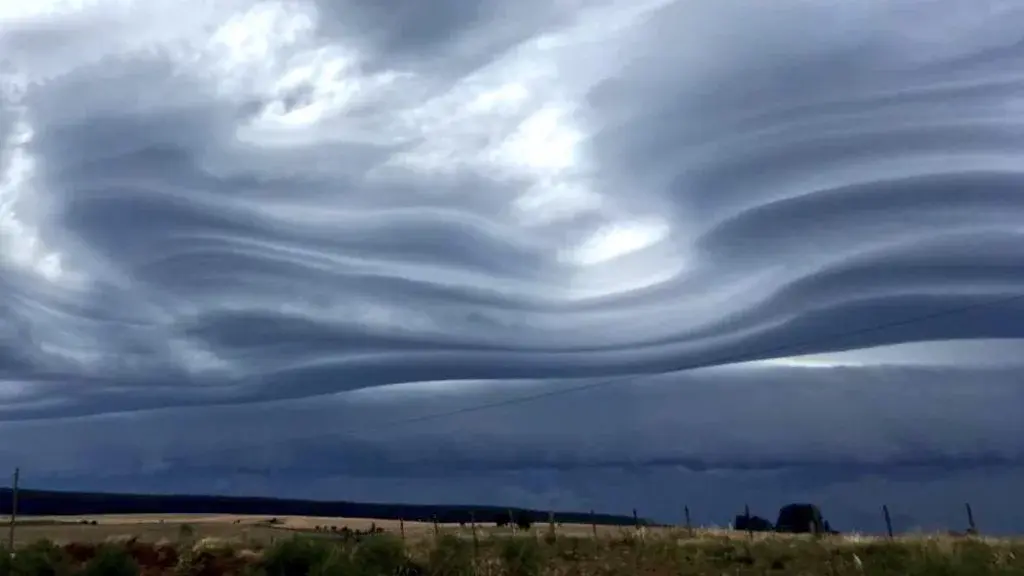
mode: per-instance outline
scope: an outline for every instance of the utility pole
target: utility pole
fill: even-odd
[[[20,470],[16,467],[13,476],[11,510],[8,541],[8,550],[11,554],[14,551],[16,518],[17,514],[18,494],[18,487]]]

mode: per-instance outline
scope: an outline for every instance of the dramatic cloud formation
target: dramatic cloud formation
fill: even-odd
[[[1024,40],[1020,36],[1021,2],[973,0],[707,0],[456,1],[166,0],[0,1],[0,438],[0,465],[21,465],[34,486],[239,493],[426,502],[466,501],[642,512],[669,521],[688,503],[704,522],[721,522],[745,503],[769,509],[789,500],[818,500],[841,528],[877,529],[877,507],[887,499],[904,526],[959,526],[965,499],[992,530],[1024,530],[1011,488],[1024,479],[1024,183]]]

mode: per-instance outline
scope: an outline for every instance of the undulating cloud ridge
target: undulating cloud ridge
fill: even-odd
[[[750,473],[806,468],[824,475],[815,489],[896,467],[956,470],[982,487],[993,474],[1024,475],[1024,391],[1018,377],[1024,361],[1024,92],[1023,4],[997,1],[655,0],[370,2],[121,0],[0,2],[0,435],[32,439],[0,447],[0,460],[21,463],[43,479],[137,478],[130,487],[177,490],[205,474],[217,491],[292,491],[329,497],[398,498],[406,488],[370,489],[337,478],[430,478],[443,471],[455,476],[450,493],[424,485],[417,499],[473,497],[539,505],[622,506],[628,496],[586,489],[584,478],[619,484],[623,470],[668,471],[639,490],[673,507],[672,474]],[[767,501],[812,494],[780,480]],[[270,470],[288,470],[286,484],[250,481]],[[835,489],[853,499],[879,494],[879,487]],[[507,474],[504,487],[488,492],[487,474]]]

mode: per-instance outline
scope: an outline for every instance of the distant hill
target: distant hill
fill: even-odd
[[[471,512],[475,514],[476,523],[489,523],[507,519],[511,510],[505,507],[460,505],[423,505],[301,500],[249,497],[104,493],[92,493],[19,489],[18,514],[28,516],[62,516],[117,514],[209,514],[334,517],[422,521],[431,521],[434,516],[442,523],[469,522]],[[554,512],[555,521],[562,523],[591,523],[592,517],[588,512]],[[593,521],[603,525],[633,525],[634,519],[630,516],[594,514]],[[527,517],[536,522],[547,522],[548,511],[512,508],[511,512],[517,519]],[[10,515],[11,493],[10,488],[0,488],[0,515]],[[641,519],[641,523],[649,525],[653,522]]]

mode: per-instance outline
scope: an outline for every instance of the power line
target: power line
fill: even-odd
[[[879,324],[855,330],[841,331],[815,335],[813,338],[762,348],[742,354],[731,354],[708,358],[673,370],[682,371],[720,365],[754,361],[762,358],[826,341],[834,341],[857,336],[970,312],[976,310],[1024,300],[1024,293],[975,303]],[[605,379],[569,387],[547,390],[542,392],[435,413],[382,423],[381,426],[392,427],[451,417],[469,413],[527,403],[547,398],[612,386],[633,381],[648,374],[641,374]],[[360,431],[367,429],[360,426]]]
[[[924,322],[1018,301],[1024,301],[1024,293],[941,310],[934,312],[882,323],[854,330],[836,331],[781,345],[767,346],[742,354],[726,354],[701,360],[678,368],[673,371],[683,371],[720,365],[752,361],[798,349],[810,344],[818,344]],[[389,428],[452,417],[492,409],[523,404],[548,398],[612,386],[634,381],[650,374],[633,374],[587,382],[574,386],[554,389],[450,410],[383,422],[375,426],[361,424],[357,427],[327,434],[332,437],[360,434],[378,428]],[[214,452],[231,452],[231,448]]]
[[[742,354],[726,354],[701,360],[678,368],[673,371],[682,371],[734,363],[747,362],[785,353],[812,344],[818,344],[924,322],[1024,300],[1024,293],[944,309],[930,313],[895,320],[853,330],[836,331],[781,345],[767,346]],[[612,386],[634,381],[650,374],[632,374],[588,382],[575,386],[554,389],[450,410],[383,422],[376,425],[361,424],[357,427],[326,434],[330,437],[341,437],[360,434],[378,428],[389,428],[452,417],[492,409],[523,404],[548,398]],[[213,451],[219,453],[231,452],[238,449],[223,449]]]

